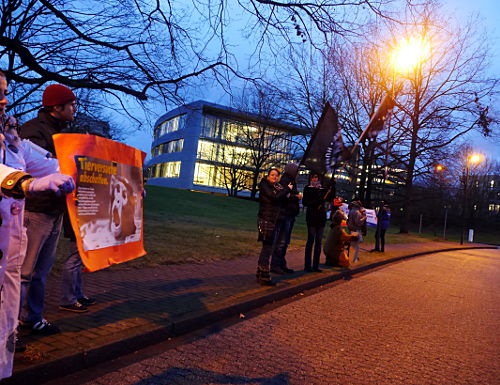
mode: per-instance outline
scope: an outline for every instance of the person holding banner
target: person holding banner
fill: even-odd
[[[21,328],[28,329],[37,334],[49,335],[61,332],[59,328],[43,318],[43,314],[46,281],[55,259],[56,250],[61,230],[63,214],[66,207],[65,197],[53,195],[47,195],[42,197],[29,197],[26,203],[25,218],[28,240],[26,256],[21,269],[21,299],[20,320]],[[20,131],[20,136],[37,144],[55,157],[55,149],[52,135],[62,132],[74,118],[76,110],[76,96],[68,87],[58,84],[52,84],[45,88],[42,97],[42,107],[39,111],[37,117],[23,124]]]
[[[366,225],[367,218],[365,213],[363,209],[361,201],[355,199],[349,206],[349,211],[347,223],[348,228],[351,233],[357,233],[359,239],[350,243],[354,248],[354,255],[352,259],[353,263],[359,261],[359,252],[360,244],[363,240],[362,232]]]
[[[24,214],[24,197],[37,195],[48,192],[61,195],[71,192],[75,187],[73,179],[69,176],[60,174],[58,162],[54,159],[48,158],[46,151],[29,141],[20,139],[17,133],[18,125],[16,119],[6,114],[8,86],[6,75],[0,70],[0,226],[0,379],[12,376],[13,358],[16,347],[18,319],[20,298],[20,266],[24,260],[27,242],[25,230],[23,226]]]
[[[278,182],[280,172],[276,167],[269,170],[267,177],[264,177],[259,184],[259,209],[257,221],[259,234],[258,240],[262,242],[262,248],[259,257],[256,277],[259,284],[266,286],[273,286],[276,284],[271,280],[270,273],[270,258],[275,248],[279,230],[277,223],[281,210],[281,202],[287,199],[287,195],[289,195],[293,187],[291,183],[287,185],[283,186]]]
[[[346,218],[345,214],[339,209],[333,214],[331,228],[327,236],[324,246],[324,253],[326,257],[325,265],[329,266],[346,268],[349,267],[349,259],[346,253],[345,249],[349,242],[356,242],[358,239],[358,233],[354,232],[349,235],[342,227],[342,223]]]

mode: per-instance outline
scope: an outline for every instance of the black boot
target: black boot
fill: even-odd
[[[274,286],[277,284],[271,280],[270,274],[269,270],[258,267],[257,272],[257,283],[258,283],[263,286]]]

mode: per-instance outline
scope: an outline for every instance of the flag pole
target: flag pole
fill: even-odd
[[[368,124],[352,148],[349,155],[348,159],[352,159],[351,158],[354,154],[359,146],[361,140],[365,137],[368,130],[375,120],[375,118],[377,115],[376,111],[370,120]],[[345,169],[347,162],[347,161],[342,164],[341,168],[337,171],[337,172],[339,176],[344,169]],[[332,179],[336,179],[334,174]]]
[[[387,95],[382,99],[381,103],[376,111],[375,111],[366,127],[350,151],[349,158],[353,156],[362,140],[364,140],[370,130],[377,120],[381,118],[380,114],[382,107],[385,107],[385,101],[388,96],[392,101],[390,102],[395,103],[395,93],[393,88],[392,95],[385,94]],[[395,106],[391,106],[386,112],[386,114],[389,113],[389,122],[390,124],[391,115],[390,111]],[[347,162],[346,161],[338,171],[339,175],[343,171],[345,167]]]

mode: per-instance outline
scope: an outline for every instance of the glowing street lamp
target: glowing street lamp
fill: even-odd
[[[460,244],[462,245],[464,240],[464,236],[465,228],[467,213],[468,197],[468,193],[467,189],[469,182],[470,171],[471,165],[481,163],[484,159],[484,155],[476,153],[475,154],[471,154],[467,156],[465,168],[464,188],[463,207],[462,229],[461,231]]]
[[[417,69],[420,68],[421,63],[428,59],[430,52],[430,43],[423,37],[412,37],[401,40],[393,50],[390,56],[390,61],[393,71],[392,88],[390,96],[394,101],[396,97],[395,93],[396,73],[404,73],[417,72]],[[381,194],[383,199],[385,199],[385,187],[388,174],[388,161],[390,146],[390,124],[391,114],[389,114],[387,125],[387,140],[384,165],[384,175]]]
[[[394,70],[400,73],[409,73],[415,71],[420,64],[430,56],[430,45],[429,41],[422,37],[411,37],[402,40],[394,50],[392,54],[391,60]]]

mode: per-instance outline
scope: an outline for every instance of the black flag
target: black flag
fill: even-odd
[[[378,108],[371,118],[367,126],[358,140],[358,144],[359,143],[366,138],[373,138],[377,136],[385,127],[386,123],[389,119],[392,113],[395,103],[394,99],[388,94],[386,94]]]
[[[338,119],[338,115],[327,101],[321,117],[318,123],[302,159],[301,163],[308,167],[312,171],[321,174],[333,174],[338,163],[345,159],[345,151]]]

